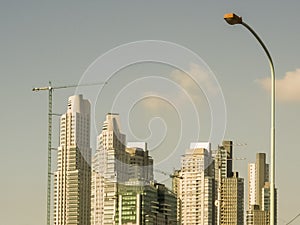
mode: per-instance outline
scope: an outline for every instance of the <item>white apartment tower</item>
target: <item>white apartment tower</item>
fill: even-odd
[[[72,225],[70,224],[90,225],[91,175],[91,166],[90,129],[90,104],[88,100],[83,99],[82,95],[69,96],[67,112],[60,117],[60,135],[57,159],[57,170],[54,174],[54,225]]]
[[[92,190],[91,217],[92,225],[111,225],[115,224],[117,214],[118,194],[118,185],[128,180],[129,155],[125,151],[126,136],[121,133],[120,119],[118,114],[112,113],[108,113],[102,127],[102,131],[97,140],[97,148],[96,153],[93,159],[92,171]]]
[[[253,205],[258,205],[257,197],[256,192],[256,185],[257,187],[256,180],[256,164],[254,163],[249,163],[248,166],[248,207],[250,210],[252,204]]]
[[[100,163],[100,159],[101,151],[97,150],[92,160],[92,173],[91,194],[91,225],[102,224],[103,224],[103,220],[104,200],[104,182],[103,171],[102,173],[100,172],[103,166]]]
[[[179,175],[181,179],[177,180],[179,183],[177,189],[177,196],[180,200],[180,217],[182,225],[209,225],[214,224],[214,210],[213,201],[214,197],[213,188],[214,183],[213,174],[213,164],[211,160],[211,154],[210,143],[192,143],[190,147],[186,152],[181,161],[181,168]]]

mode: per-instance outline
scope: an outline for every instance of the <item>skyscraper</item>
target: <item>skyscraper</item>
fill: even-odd
[[[128,142],[127,145],[126,152],[129,156],[129,163],[128,161],[129,166],[128,177],[131,182],[137,181],[141,182],[145,185],[149,184],[150,182],[154,180],[153,173],[153,159],[149,154],[149,152],[147,148],[147,143],[143,142]]]
[[[238,177],[238,173],[234,172],[232,176],[226,178],[222,178],[221,193],[221,213],[220,220],[222,225],[230,225],[234,224],[243,225],[244,223],[244,179]]]
[[[54,174],[54,225],[69,225],[73,224],[90,225],[90,219],[91,177],[91,166],[90,129],[90,104],[88,100],[83,99],[82,95],[69,96],[67,112],[60,117],[60,135],[57,159],[57,170]]]
[[[251,205],[247,212],[247,216],[246,219],[247,225],[257,225],[257,224],[261,225],[265,225],[269,224],[268,220],[266,220],[267,216],[267,212],[263,210],[260,210],[259,206],[257,205]]]
[[[215,163],[216,193],[216,220],[218,225],[221,224],[244,224],[243,212],[244,208],[244,179],[238,177],[238,173],[233,171],[233,141],[223,141],[221,146],[219,146],[215,155]]]
[[[264,186],[266,181],[267,183],[268,181],[267,166],[266,161],[266,154],[264,153],[257,153],[256,156],[256,162],[251,164],[249,164],[248,169],[249,167],[248,174],[248,189],[250,190],[248,194],[248,205],[259,205],[261,208],[262,202],[262,189]]]
[[[267,181],[262,189],[262,201],[261,210],[266,211],[267,223],[268,224],[270,224],[270,183],[268,182]],[[277,224],[277,190],[275,187],[275,224]]]
[[[252,208],[254,209],[254,207],[250,207],[257,204],[257,200],[256,189],[257,186],[256,181],[256,164],[254,163],[249,163],[248,166],[248,209]],[[256,211],[257,209],[257,207],[255,207]],[[258,207],[259,209],[259,206]]]
[[[233,161],[232,163],[233,147],[233,142],[231,141],[224,140],[221,146],[219,146],[215,155],[215,178],[217,182],[219,179],[219,166],[221,170],[221,172],[220,170],[222,179],[223,178],[230,177],[232,176],[232,167]]]
[[[91,217],[92,225],[111,225],[115,224],[117,214],[118,198],[118,185],[128,180],[129,172],[129,155],[125,152],[126,136],[121,133],[121,128],[119,115],[114,113],[108,113],[102,127],[102,131],[97,140],[97,149],[93,161],[92,169],[93,173],[92,180],[92,198]]]
[[[178,179],[179,183],[177,193],[177,197],[180,198],[181,207],[180,212],[182,225],[209,225],[214,224],[214,183],[213,164],[211,160],[211,154],[210,143],[192,143],[190,147],[186,152],[181,161],[181,169],[179,174],[182,179]]]
[[[92,172],[91,193],[91,225],[98,225],[103,224],[104,202],[104,183],[103,166],[100,159],[102,151],[101,153],[99,150],[97,150],[92,160]]]
[[[146,142],[129,142],[126,147],[126,136],[121,131],[121,127],[119,115],[115,113],[108,113],[102,127],[102,132],[98,137],[96,154],[93,158],[92,171],[92,192],[91,217],[92,225],[111,225],[121,222],[124,215],[124,221],[127,221],[126,214],[131,210],[133,214],[135,212],[130,209],[126,208],[126,206],[122,207],[121,201],[123,200],[126,203],[131,192],[133,198],[143,193],[143,186],[149,186],[153,179],[153,160],[149,153]],[[145,199],[145,204],[149,204],[146,197]],[[132,204],[131,200],[129,198],[128,204]],[[148,190],[155,190],[154,186]],[[137,198],[140,199],[144,196],[142,195]],[[153,201],[157,201],[157,197],[153,199]],[[130,221],[140,220],[136,218]],[[126,194],[126,190],[129,190],[128,195]],[[124,212],[120,212],[120,210],[125,210]],[[147,206],[144,210],[148,210]],[[136,204],[140,207],[139,203]]]
[[[176,195],[165,187],[165,185],[157,183],[151,182],[150,184],[142,185],[120,185],[118,195],[118,207],[116,220],[117,224],[128,225],[177,225],[176,212],[177,214],[176,205]]]
[[[157,217],[157,221],[156,225],[166,225],[164,224],[172,225],[176,225],[178,224],[177,217],[177,207],[176,209],[177,199],[175,193],[170,191],[164,184],[155,183],[154,185],[156,188],[157,192],[158,212]]]
[[[184,178],[180,176],[180,170],[175,170],[172,175],[172,189],[175,194],[177,197],[177,220],[180,224],[181,220],[181,209],[182,205],[180,196],[180,180]]]
[[[154,185],[120,185],[119,189],[118,198],[118,215],[116,219],[118,224],[152,225],[157,224],[157,216],[159,213],[158,208],[159,210],[157,195],[157,190]]]
[[[256,153],[256,162],[248,164],[248,207],[246,220],[248,225],[255,224],[254,221],[261,220],[261,217],[264,216],[264,224],[269,224],[269,206],[270,202],[269,189],[269,166],[266,162],[266,153]],[[275,191],[275,208],[277,206],[276,189]],[[275,211],[275,218],[277,215]],[[274,222],[276,223],[277,218]]]

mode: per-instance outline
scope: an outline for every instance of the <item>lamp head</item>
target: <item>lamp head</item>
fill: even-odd
[[[242,17],[240,17],[233,13],[227,13],[229,14],[225,14],[224,17],[225,20],[228,24],[233,25],[238,24],[242,24]]]

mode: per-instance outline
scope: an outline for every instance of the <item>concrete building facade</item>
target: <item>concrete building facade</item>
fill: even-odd
[[[238,177],[238,173],[234,172],[232,177],[222,178],[221,193],[221,205],[220,220],[222,225],[230,225],[234,224],[243,225],[244,223],[244,179]]]
[[[119,115],[114,113],[108,113],[104,122],[101,133],[98,137],[98,146],[93,160],[92,169],[92,193],[91,216],[92,225],[134,224],[153,224],[151,223],[142,223],[137,221],[152,221],[151,218],[155,218],[155,222],[159,217],[159,213],[155,212],[152,216],[150,209],[153,207],[159,209],[159,204],[150,205],[154,202],[158,201],[157,191],[154,186],[150,187],[150,184],[153,183],[153,160],[149,153],[146,142],[128,142],[126,145],[126,136],[121,131],[121,127]],[[153,198],[153,190],[156,194]],[[136,210],[142,210],[141,212]]]
[[[179,175],[182,178],[178,180],[179,184],[177,184],[177,197],[179,198],[180,206],[180,224],[185,225],[208,225],[214,224],[214,193],[214,172],[211,151],[209,143],[192,143],[190,147],[182,158],[181,163],[181,167]]]
[[[129,167],[129,175],[128,179],[131,180],[136,180],[145,182],[145,184],[149,184],[150,182],[154,180],[153,173],[153,159],[149,154],[148,148],[147,147],[147,143],[143,142],[128,142],[127,145],[126,149],[126,153],[130,156],[128,157],[129,161],[128,160]]]
[[[90,136],[90,104],[88,100],[83,99],[82,95],[69,96],[67,112],[60,117],[60,135],[57,159],[57,170],[54,174],[54,214],[53,221],[54,225],[69,225],[73,224],[90,225],[90,215],[91,183],[91,159]]]
[[[239,177],[237,172],[233,172],[233,160],[235,160],[233,157],[233,141],[228,140],[224,140],[221,146],[219,146],[215,154],[215,191],[215,212],[216,210],[215,217],[216,224],[244,224],[244,179]]]
[[[178,225],[176,217],[177,213],[176,208],[176,195],[165,187],[163,184],[155,183],[151,182],[150,184],[146,185],[140,184],[142,185],[134,185],[128,184],[119,186],[118,205],[116,224],[123,225],[166,225],[164,224],[173,225]]]
[[[251,204],[250,209],[247,210],[246,224],[249,225],[266,225],[270,223],[266,220],[267,216],[266,214],[269,212],[267,212],[259,209],[261,208],[257,205],[252,205]]]
[[[216,153],[214,157],[215,159],[215,178],[217,182],[219,179],[219,166],[221,170],[221,176],[222,178],[231,177],[232,175],[232,169],[233,161],[232,163],[233,147],[233,143],[232,141],[224,140],[221,146],[218,146],[217,152]]]
[[[269,213],[270,215],[269,208],[270,203],[269,186],[269,166],[266,162],[266,153],[256,153],[256,162],[248,164],[248,201],[247,220],[247,224],[253,224],[253,220],[254,221],[262,220],[262,216],[264,216],[264,224],[270,224],[269,217]],[[275,210],[275,218],[276,216],[275,222],[276,224],[277,218],[277,210]],[[277,202],[276,198],[277,195],[275,193],[275,201]],[[277,209],[277,204],[276,202],[275,206]]]
[[[127,182],[129,175],[129,155],[125,152],[126,144],[126,136],[121,131],[121,127],[119,115],[114,113],[108,113],[102,127],[102,131],[97,139],[97,149],[93,159],[92,170],[92,198],[91,217],[92,225],[111,225],[115,224],[117,214],[116,210],[118,205],[118,185]]]

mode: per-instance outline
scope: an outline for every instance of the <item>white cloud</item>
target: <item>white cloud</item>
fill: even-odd
[[[150,110],[153,111],[158,111],[162,109],[166,103],[166,101],[157,94],[153,93],[145,93],[145,97],[146,96],[142,101],[143,106],[144,106]]]
[[[192,97],[198,96],[200,90],[201,91],[206,92],[210,92],[210,94],[215,94],[218,90],[218,89],[213,83],[211,75],[200,66],[198,64],[194,64],[192,63],[188,72],[189,73],[186,73],[180,70],[175,70],[171,73],[170,77],[176,82],[184,88],[187,92],[191,94]]]
[[[160,91],[146,92],[144,94],[147,98],[143,99],[143,105],[150,110],[154,111],[157,110],[161,110],[167,102],[176,106],[180,106],[185,105],[188,101],[197,107],[203,106],[201,105],[206,104],[206,99],[208,95],[214,95],[218,93],[218,87],[213,83],[215,82],[207,70],[199,65],[191,63],[187,72],[186,73],[178,69],[172,70],[168,78],[170,79],[168,88]],[[176,86],[173,82],[177,83],[178,86]]]
[[[276,82],[276,96],[279,101],[286,102],[291,102],[300,101],[300,69],[296,69],[296,71],[288,72],[285,75],[282,79],[277,79]],[[271,87],[271,78],[265,78],[263,79],[258,80],[258,81],[265,90],[270,91]]]

